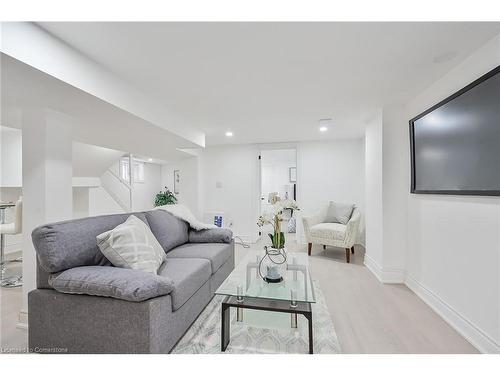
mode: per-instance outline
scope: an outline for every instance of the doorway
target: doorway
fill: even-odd
[[[297,150],[294,148],[286,148],[282,149],[269,149],[261,150],[260,155],[260,199],[259,206],[261,214],[272,211],[272,200],[297,199]],[[295,216],[291,210],[287,210],[284,214],[284,219],[282,225],[282,229],[287,235],[287,237],[292,237],[288,234],[294,234],[296,229]],[[261,235],[266,236],[272,230],[270,226],[266,226],[261,229]]]

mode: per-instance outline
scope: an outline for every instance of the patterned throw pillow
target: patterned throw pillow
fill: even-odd
[[[105,257],[116,267],[146,271],[151,273],[156,274],[160,266],[166,258],[165,252],[147,225],[141,220],[132,214],[125,222],[112,229],[97,236],[97,243],[99,248]]]

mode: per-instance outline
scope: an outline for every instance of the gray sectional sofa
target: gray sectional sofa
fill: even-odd
[[[44,225],[35,229],[32,234],[38,262],[37,273],[37,289],[30,292],[28,297],[29,313],[29,347],[35,351],[52,351],[74,353],[168,353],[182,336],[213,297],[215,291],[234,268],[234,244],[231,231],[223,229],[211,229],[193,232],[185,221],[181,221],[162,209],[132,214],[147,223],[167,254],[167,260],[156,275],[141,271],[113,267],[97,247],[96,236],[124,222],[131,214],[123,214],[92,217]]]

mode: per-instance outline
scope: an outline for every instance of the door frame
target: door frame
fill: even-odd
[[[296,195],[296,200],[299,201],[299,193],[300,169],[298,164],[299,144],[297,143],[271,143],[269,144],[263,144],[259,145],[258,154],[258,166],[257,170],[258,180],[258,187],[257,191],[258,195],[256,198],[258,203],[258,207],[257,212],[259,218],[262,214],[262,206],[261,202],[262,194],[262,155],[263,151],[282,150],[295,150],[295,165],[297,169],[297,179],[295,183]],[[260,230],[259,235],[257,240],[260,240],[262,234]]]

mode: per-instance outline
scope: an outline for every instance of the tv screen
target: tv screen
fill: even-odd
[[[410,127],[412,174],[411,193],[434,194],[495,195],[500,195],[500,66],[448,98],[411,120]]]

